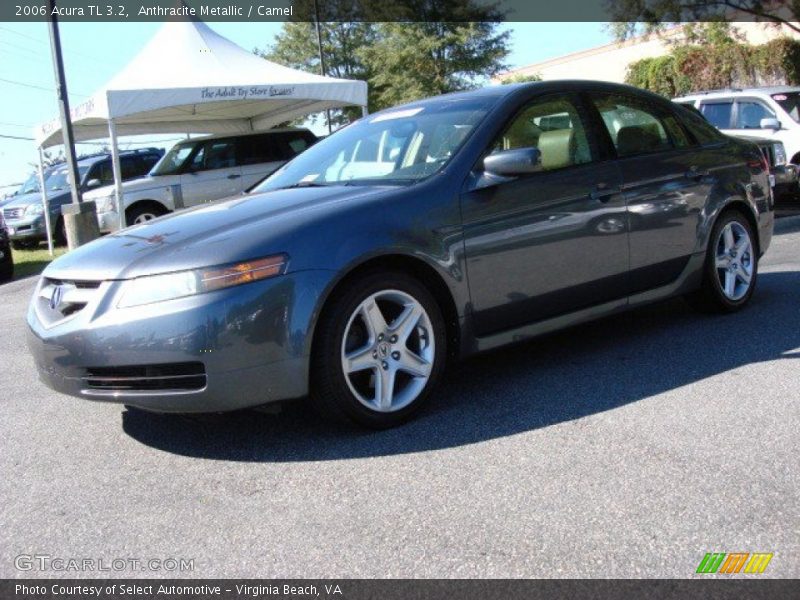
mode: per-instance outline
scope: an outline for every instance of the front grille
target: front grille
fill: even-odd
[[[88,389],[98,391],[174,392],[179,391],[195,391],[202,390],[206,385],[207,379],[203,363],[196,362],[126,366],[116,367],[96,367],[88,368],[83,379]]]
[[[16,207],[12,208],[5,208],[3,211],[3,215],[5,219],[17,219],[21,218],[23,214],[25,209],[22,207]]]
[[[99,293],[99,289],[102,282],[98,281],[72,280],[63,280],[48,278],[44,278],[40,288],[37,300],[37,311],[44,324],[49,325],[74,315],[86,307]]]

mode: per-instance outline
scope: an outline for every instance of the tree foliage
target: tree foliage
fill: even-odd
[[[510,75],[501,79],[500,83],[504,85],[511,84],[534,82],[542,81],[541,75],[537,73],[532,74],[518,74]]]
[[[759,46],[751,46],[734,41],[700,45],[693,44],[674,48],[668,55],[640,60],[629,65],[626,82],[661,94],[668,97],[674,97],[697,91],[734,87],[752,87],[783,84],[800,85],[800,42],[787,37],[782,37]]]
[[[496,24],[488,22],[447,23],[443,22],[424,22],[420,23],[383,23],[378,25],[378,35],[375,43],[362,49],[362,56],[375,74],[368,84],[376,90],[377,99],[375,108],[379,109],[429,96],[474,88],[505,68],[504,60],[508,54],[508,32],[498,32]]]
[[[373,23],[330,22],[320,24],[323,53],[325,60],[326,74],[333,77],[369,81],[372,77],[371,67],[361,59],[359,50],[373,43],[376,35],[376,27]],[[256,50],[257,54],[274,62],[297,69],[315,73],[321,73],[315,24],[307,22],[285,22],[272,47],[265,51]],[[348,107],[331,112],[332,125],[341,125],[361,116],[361,109],[357,107]],[[375,102],[374,92],[370,90],[370,106]]]
[[[504,61],[508,54],[509,33],[498,30],[503,17],[494,4],[470,0],[405,0],[391,5],[404,22],[348,22],[340,13],[347,6],[334,2],[339,12],[330,15],[330,4],[320,2],[322,43],[327,75],[367,81],[369,88],[369,110],[373,111],[427,96],[475,88],[506,68]],[[286,22],[273,45],[265,50],[254,50],[258,54],[275,62],[314,73],[320,73],[317,39],[314,22]],[[360,107],[333,111],[332,121],[336,126],[360,116]],[[358,9],[367,12],[372,4],[364,0],[359,3]],[[458,22],[446,22],[442,16],[457,16]],[[385,11],[390,4],[385,2],[379,6]],[[336,18],[336,21],[325,21],[325,17]]]
[[[661,30],[667,25],[682,22],[703,22],[726,21],[737,11],[746,15],[752,20],[784,25],[789,28],[800,33],[800,0],[613,0],[606,0],[612,23],[611,30],[618,39],[623,40],[635,34],[657,32]]]

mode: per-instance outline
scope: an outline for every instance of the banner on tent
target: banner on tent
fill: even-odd
[[[270,85],[265,86],[235,87],[237,86],[208,87],[200,90],[200,100],[225,99],[271,98],[284,96],[290,97],[295,94],[296,86],[276,86]]]

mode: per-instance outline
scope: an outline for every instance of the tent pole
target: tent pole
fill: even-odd
[[[125,229],[126,223],[123,199],[123,193],[121,181],[121,168],[115,124],[114,119],[110,117],[109,122],[109,135],[111,147],[112,159],[112,167],[114,178],[116,205],[118,216],[118,230]]]
[[[368,113],[368,109],[366,105],[364,106],[362,106],[362,118],[368,116],[369,112]]]
[[[53,256],[54,252],[53,247],[53,234],[51,224],[49,209],[49,203],[46,192],[44,174],[44,158],[41,145],[38,149],[39,162],[38,167],[39,182],[44,213],[46,230],[49,256]]]

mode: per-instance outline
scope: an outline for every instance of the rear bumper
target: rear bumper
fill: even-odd
[[[327,277],[324,271],[306,271],[205,294],[128,309],[115,309],[120,282],[105,282],[98,291],[98,297],[74,315],[48,326],[45,319],[40,318],[36,293],[28,312],[28,344],[41,380],[54,390],[88,400],[122,403],[158,412],[221,412],[307,395],[311,330],[318,297]],[[176,364],[202,363],[206,376],[203,388],[186,390],[162,389],[101,389],[91,383],[91,370]]]

